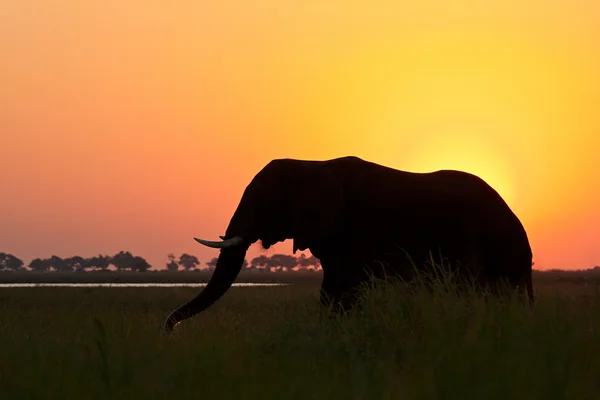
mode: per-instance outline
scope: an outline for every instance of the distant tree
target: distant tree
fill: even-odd
[[[74,257],[70,257],[63,260],[63,267],[65,271],[72,271],[74,270],[79,272],[84,271],[87,267],[88,269],[88,264],[87,260],[82,257],[78,256],[72,256]]]
[[[279,271],[290,270],[294,268],[297,265],[298,261],[296,257],[291,255],[281,254],[273,254],[268,260],[267,264],[271,270]]]
[[[311,264],[314,265],[316,271],[317,270],[321,270],[322,268],[320,260],[316,257],[315,256],[311,256],[310,258],[309,256],[309,260],[311,260]]]
[[[132,263],[130,268],[134,271],[141,272],[145,272],[152,267],[144,258],[139,256],[134,256],[136,257],[133,257]]]
[[[49,260],[50,259],[43,259],[38,258],[34,259],[30,262],[29,267],[32,271],[40,272],[44,272],[49,271],[51,266]]]
[[[218,259],[216,256],[214,259],[213,257],[210,261],[206,262],[207,267],[208,265],[208,270],[211,271],[213,271],[215,269]]]
[[[0,253],[0,270],[11,270],[16,271],[20,269],[24,265],[23,261],[11,254],[7,253]]]
[[[307,269],[310,265],[308,261],[308,256],[307,258],[305,254],[301,254],[298,258],[298,265],[299,269]]]
[[[269,261],[269,257],[268,257],[264,255],[260,255],[252,259],[250,263],[253,268],[260,269],[268,270],[270,268],[268,267]]]
[[[97,270],[106,270],[109,266],[111,263],[111,257],[106,255],[99,255],[86,259],[85,264],[86,262],[87,268]]]
[[[22,260],[11,254],[8,254],[7,258],[5,261],[6,269],[15,271],[20,270],[24,268],[24,263]]]
[[[166,265],[168,271],[172,271],[173,272],[178,271],[179,265],[176,261],[175,262],[176,257],[173,253],[169,253],[168,256],[169,261]]]
[[[49,262],[52,269],[59,272],[71,272],[72,270],[69,265],[65,263],[65,260],[60,257],[53,255],[52,255],[48,261]]]
[[[196,256],[191,255],[184,253],[180,256],[178,263],[187,271],[194,269],[194,267],[200,264],[200,262]]]
[[[117,269],[119,271],[130,269],[134,262],[134,256],[130,252],[126,251],[121,251],[114,255],[111,259],[111,264],[114,265]]]
[[[91,270],[92,266],[90,258],[87,258],[76,256],[77,257],[75,265],[75,270],[79,272],[83,272],[87,270]]]
[[[320,263],[319,259],[313,256],[309,257],[307,257],[303,254],[302,253],[298,259],[298,266],[302,269],[309,269],[310,266],[313,266],[315,270],[321,269],[320,268]]]

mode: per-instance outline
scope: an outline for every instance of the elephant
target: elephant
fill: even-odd
[[[214,272],[204,289],[195,297],[171,313],[163,324],[166,331],[172,331],[177,324],[205,310],[222,297],[236,279],[250,245],[260,240],[264,249],[287,239],[293,239],[293,252],[307,249],[320,261],[323,272],[319,301],[325,305],[335,304],[350,310],[356,303],[355,289],[373,277],[394,276],[410,279],[416,266],[425,265],[438,250],[451,265],[459,265],[485,287],[498,288],[501,282],[533,301],[532,268],[532,251],[523,225],[497,191],[480,178],[470,173],[454,170],[442,170],[424,173],[401,171],[353,156],[324,160],[273,159],[255,176],[246,188],[223,236],[217,241],[194,238],[198,243],[221,250]]]

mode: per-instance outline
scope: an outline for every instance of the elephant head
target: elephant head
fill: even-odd
[[[339,228],[338,223],[343,207],[343,188],[341,182],[326,162],[281,159],[272,161],[257,174],[246,188],[239,204],[231,219],[224,236],[219,236],[223,241],[212,241],[195,238],[200,244],[221,249],[214,273],[207,285],[197,296],[171,313],[165,323],[165,330],[170,331],[181,321],[191,317],[211,306],[229,289],[240,271],[248,248],[253,243],[260,240],[265,250],[277,242],[292,238],[294,251],[307,249],[333,237]]]

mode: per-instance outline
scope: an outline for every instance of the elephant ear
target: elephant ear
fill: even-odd
[[[343,187],[341,181],[330,172],[315,169],[298,183],[297,190],[291,201],[291,215],[293,227],[293,245],[294,253],[298,250],[304,250],[327,238],[336,234],[339,229],[339,224],[343,210]]]

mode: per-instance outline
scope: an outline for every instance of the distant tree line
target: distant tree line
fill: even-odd
[[[135,256],[131,253],[126,251],[121,251],[113,256],[101,255],[86,258],[79,256],[64,258],[53,255],[49,258],[36,258],[31,261],[28,266],[28,270],[39,272],[57,271],[58,272],[78,272],[100,270],[107,270],[111,264],[118,270],[146,271],[152,267],[143,257]],[[13,254],[0,253],[0,271],[26,271],[23,261],[12,255]]]
[[[252,271],[260,271],[277,272],[307,270],[312,270],[316,271],[321,269],[319,259],[313,256],[307,257],[302,253],[298,258],[292,255],[280,254],[274,254],[271,256],[261,255],[252,259],[250,263],[244,260],[242,268]],[[218,258],[216,257],[207,262],[206,264],[210,270],[213,270],[216,266]]]
[[[26,268],[23,261],[11,254],[0,252],[0,271],[24,271],[47,272],[51,271],[66,272],[105,271],[112,265],[118,271],[134,271],[143,272],[153,268],[142,256],[135,256],[127,251],[121,251],[113,256],[101,255],[86,258],[78,256],[63,258],[54,255],[46,259],[37,258],[32,260]],[[307,257],[303,254],[298,257],[284,254],[274,254],[270,256],[262,255],[252,259],[250,263],[245,259],[242,268],[252,271],[267,271],[271,272],[278,271],[318,270],[321,268],[319,260],[313,256]],[[172,253],[167,256],[166,270],[171,271],[184,271],[197,270],[201,264],[196,256],[184,253],[178,258]],[[218,259],[216,257],[205,263],[207,270],[214,270]]]

